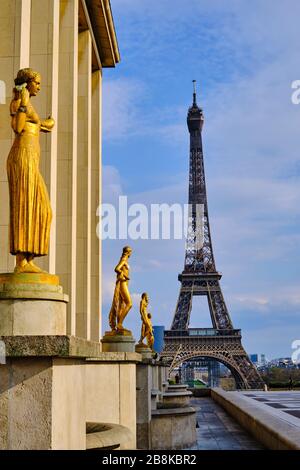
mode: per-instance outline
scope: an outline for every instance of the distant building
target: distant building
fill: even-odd
[[[249,356],[251,361],[252,361],[253,364],[257,364],[258,362],[258,354],[250,354]]]
[[[251,361],[256,367],[261,368],[265,367],[267,364],[267,362],[265,354],[261,354],[255,353],[254,354],[250,354],[249,357]]]
[[[270,367],[277,367],[287,369],[296,368],[296,365],[295,365],[290,357],[285,357],[283,358],[278,358],[270,360],[267,364]]]
[[[154,327],[153,325],[154,341],[154,351],[158,353],[162,352],[162,351],[164,347],[164,335],[165,327],[160,325],[155,325]]]

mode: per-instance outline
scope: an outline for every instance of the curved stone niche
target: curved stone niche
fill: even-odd
[[[126,427],[118,424],[108,423],[102,423],[86,422],[86,450],[97,450],[130,449],[130,442],[132,442],[132,434],[130,430]]]

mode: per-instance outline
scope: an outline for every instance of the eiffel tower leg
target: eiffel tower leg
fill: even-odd
[[[256,389],[261,389],[264,387],[264,383],[259,374],[256,368],[250,360],[246,353],[242,355],[235,356],[235,360],[240,371],[244,379],[243,383],[239,384],[239,387],[237,383],[237,388]]]
[[[190,316],[190,312],[192,307],[192,293],[180,290],[179,296],[174,317],[171,328],[173,330],[185,330],[188,328]]]
[[[221,290],[217,291],[213,291],[208,293],[208,300],[209,306],[212,316],[213,322],[216,326],[215,327],[219,329],[232,329],[232,324],[230,318]]]

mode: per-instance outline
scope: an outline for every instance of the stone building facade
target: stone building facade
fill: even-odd
[[[41,91],[33,103],[41,117],[46,118],[50,113],[57,122],[51,135],[41,135],[41,171],[49,191],[54,217],[52,221],[49,256],[39,262],[40,266],[48,272],[59,275],[62,286],[69,296],[67,333],[98,342],[101,334],[100,311],[101,281],[100,277],[101,255],[100,242],[96,234],[97,219],[96,212],[101,196],[101,129],[102,75],[104,67],[114,67],[120,60],[118,47],[109,0],[1,0],[0,17],[0,80],[6,91],[4,103],[0,105],[0,198],[1,202],[0,219],[0,272],[11,272],[14,267],[14,258],[9,254],[8,235],[9,202],[6,169],[6,159],[13,141],[13,133],[10,126],[9,109],[14,79],[18,70],[29,66],[42,74]]]
[[[120,448],[136,448],[136,363],[141,360],[137,353],[101,353],[101,334],[101,245],[96,233],[97,219],[96,211],[101,199],[102,72],[105,67],[114,67],[120,60],[118,47],[109,0],[1,0],[0,11],[0,202],[0,273],[11,273],[14,269],[14,258],[9,253],[8,234],[9,208],[6,160],[14,138],[10,125],[9,108],[15,76],[20,68],[31,67],[42,74],[41,91],[32,103],[42,119],[51,114],[57,123],[50,135],[41,135],[41,157],[40,168],[50,195],[53,217],[49,256],[40,260],[39,266],[50,273],[58,275],[64,292],[68,295],[67,327],[54,334],[49,317],[49,305],[55,303],[53,293],[46,299],[32,286],[31,299],[25,298],[14,287],[15,299],[7,298],[10,294],[3,294],[3,285],[0,281],[0,342],[5,361],[0,363],[0,449],[82,449],[105,445],[105,438],[97,439],[99,429],[88,432],[89,422],[98,423],[102,435],[108,434]],[[8,332],[6,311],[10,310],[14,316],[23,305],[23,318],[29,313],[31,332],[13,329]],[[38,301],[39,311],[31,308]]]

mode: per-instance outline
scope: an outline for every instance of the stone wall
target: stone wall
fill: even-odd
[[[7,351],[9,356],[5,365],[1,365],[0,398],[0,450],[37,449],[46,450],[71,449],[86,449],[86,423],[95,423],[100,428],[112,424],[114,428],[122,431],[120,449],[136,449],[136,364],[141,360],[137,353],[98,353],[96,358],[85,358],[97,350],[97,344],[75,338],[61,337],[59,342],[53,337],[24,337],[23,343],[27,341],[27,348],[23,349],[17,337],[7,337]],[[54,356],[59,353],[61,357]]]

